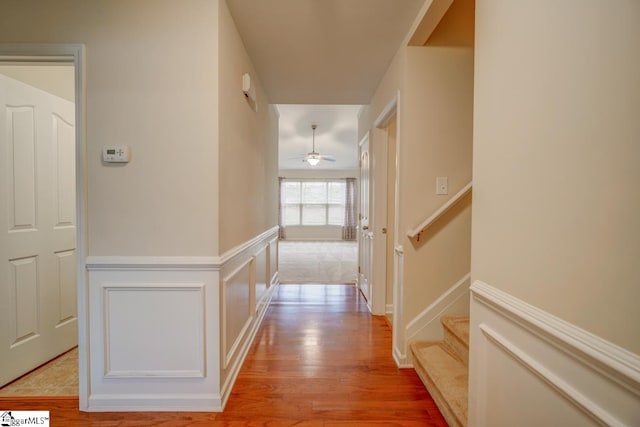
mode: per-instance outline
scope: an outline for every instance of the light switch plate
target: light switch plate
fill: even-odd
[[[436,180],[436,194],[439,195],[447,195],[448,193],[448,177],[437,177]]]

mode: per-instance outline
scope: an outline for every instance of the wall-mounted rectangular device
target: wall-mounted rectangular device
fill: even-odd
[[[104,146],[102,152],[102,161],[110,163],[125,163],[129,162],[130,156],[130,150],[129,146],[125,145],[114,145],[112,146]]]

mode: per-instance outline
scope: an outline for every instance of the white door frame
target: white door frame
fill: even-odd
[[[28,63],[49,62],[56,62],[73,64],[74,68],[75,89],[76,147],[76,207],[77,229],[76,237],[77,263],[76,267],[77,283],[78,339],[78,351],[79,395],[80,409],[85,411],[88,406],[88,366],[89,331],[87,322],[88,294],[86,284],[88,283],[85,265],[87,253],[87,231],[86,227],[87,209],[85,126],[85,73],[84,45],[78,44],[0,44],[0,62],[24,62]]]
[[[394,117],[396,121],[395,175],[394,180],[395,189],[394,194],[394,226],[393,301],[392,330],[392,338],[393,354],[397,364],[402,365],[401,361],[404,357],[403,346],[404,342],[405,328],[402,323],[403,303],[403,251],[399,226],[400,221],[399,212],[399,202],[400,194],[399,187],[401,166],[399,161],[400,157],[401,137],[400,92],[399,90],[374,121],[374,127],[376,131],[376,137],[383,145],[385,149],[376,152],[386,153],[388,138],[387,128]],[[374,249],[374,253],[379,252],[376,264],[381,266],[375,273],[374,283],[382,284],[386,283],[386,262],[381,262],[386,259],[387,253],[385,249],[387,239],[380,239],[380,245]],[[386,290],[384,286],[379,286],[373,290],[379,300],[386,301]],[[383,206],[375,206],[376,211],[384,208],[386,213],[386,204],[390,202],[387,197],[386,185],[384,194],[380,193],[384,202]],[[387,180],[386,157],[384,162],[380,161],[375,164],[379,166],[384,164],[384,177],[378,177]],[[385,248],[380,246],[384,240]]]

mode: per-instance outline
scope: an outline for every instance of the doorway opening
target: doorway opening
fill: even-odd
[[[83,395],[85,374],[86,335],[84,294],[85,224],[82,64],[83,48],[78,45],[0,45],[0,148],[3,154],[0,161],[0,197],[9,208],[0,213],[0,220],[5,227],[0,233],[0,252],[3,258],[0,273],[9,279],[0,298],[4,303],[1,312],[3,328],[0,332],[0,357],[3,361],[0,374],[1,395]],[[40,381],[30,389],[19,378],[55,358],[60,369],[48,380],[51,386]]]
[[[375,151],[379,155],[380,159],[374,172],[374,196],[375,203],[371,208],[375,218],[380,218],[376,227],[380,238],[373,241],[373,260],[374,268],[372,272],[374,281],[372,293],[374,300],[372,306],[376,314],[384,314],[392,330],[393,354],[397,361],[395,342],[401,338],[402,330],[399,326],[402,313],[403,252],[399,242],[398,220],[399,210],[399,194],[398,190],[399,176],[400,126],[399,102],[400,94],[399,91],[388,103],[374,122],[373,131],[374,144],[378,147]]]
[[[279,283],[355,284],[357,279],[357,221],[358,167],[357,134],[359,105],[316,105],[278,104],[277,108],[279,113],[279,227]]]

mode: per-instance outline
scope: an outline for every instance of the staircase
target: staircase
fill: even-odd
[[[444,328],[444,340],[436,342],[414,342],[410,344],[415,369],[450,427],[462,427],[467,425],[469,327],[469,317],[446,316],[441,318],[441,322]]]

